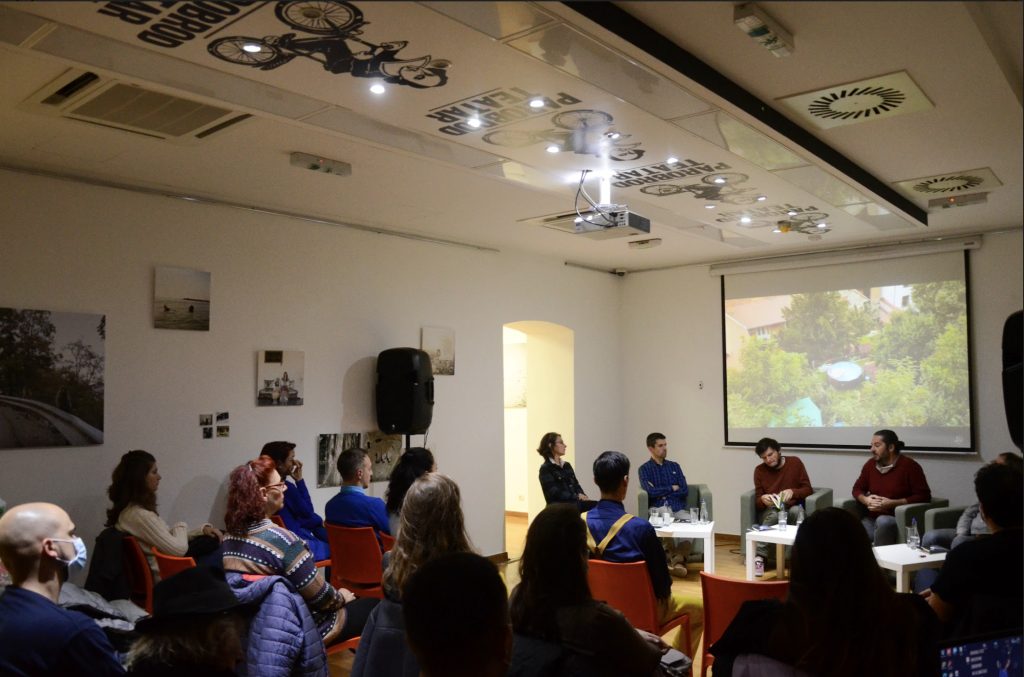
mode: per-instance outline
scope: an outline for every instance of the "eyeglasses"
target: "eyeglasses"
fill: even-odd
[[[286,482],[283,481],[273,484],[268,485],[264,488],[269,489],[277,488],[282,491],[286,491],[287,487]]]

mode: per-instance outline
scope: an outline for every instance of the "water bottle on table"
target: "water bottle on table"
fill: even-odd
[[[907,529],[907,543],[908,547],[916,549],[920,546],[920,536],[918,530],[916,518],[913,518],[911,524]]]
[[[699,519],[700,523],[705,524],[709,522],[709,517],[706,503],[705,499],[701,498],[700,502],[700,506]]]

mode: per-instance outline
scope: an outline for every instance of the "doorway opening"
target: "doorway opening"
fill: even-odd
[[[574,386],[573,331],[561,325],[540,321],[521,321],[503,325],[505,483],[505,549],[511,561],[521,558],[528,524],[546,506],[538,478],[538,472],[543,460],[536,450],[542,436],[548,432],[558,432],[567,445],[566,461],[574,462]]]

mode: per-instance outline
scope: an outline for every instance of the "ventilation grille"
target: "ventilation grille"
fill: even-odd
[[[942,198],[983,191],[988,191],[1001,186],[1001,182],[990,168],[980,168],[978,169],[966,170],[907,180],[897,182],[895,185],[905,193],[913,197]]]
[[[135,85],[102,78],[94,73],[71,70],[67,72],[34,94],[21,104],[19,108],[72,119],[179,143],[196,143],[250,118],[251,115],[159,92]]]
[[[825,129],[869,121],[932,108],[932,104],[905,71],[844,84],[786,98],[778,100],[803,119],[820,129]]]

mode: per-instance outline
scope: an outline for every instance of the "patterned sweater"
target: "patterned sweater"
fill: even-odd
[[[259,575],[279,575],[287,579],[304,599],[312,614],[325,644],[331,642],[341,631],[344,624],[343,598],[324,578],[321,570],[316,567],[314,557],[302,539],[286,529],[276,526],[268,518],[249,526],[245,535],[227,534],[224,539],[223,562],[225,571]]]

